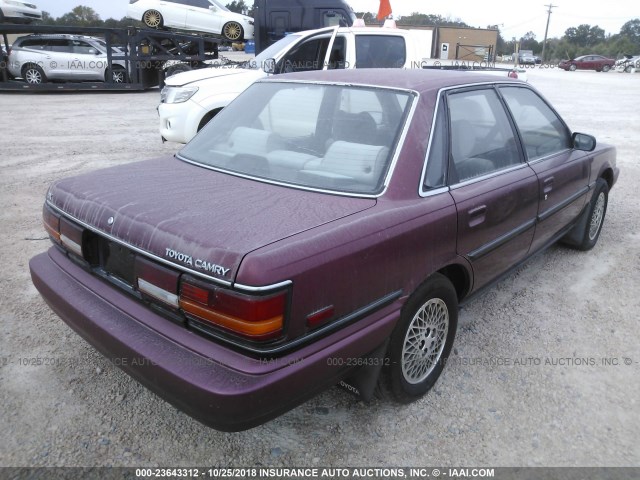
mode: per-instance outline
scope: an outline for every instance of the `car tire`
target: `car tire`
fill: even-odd
[[[611,67],[608,65],[604,65],[602,68],[602,72],[604,72],[605,73],[610,71]]]
[[[629,73],[631,73],[632,67],[632,65],[629,65],[625,67],[624,72]]]
[[[178,64],[170,66],[166,69],[165,74],[165,78],[181,73],[192,70],[192,66],[185,64]]]
[[[419,399],[431,389],[442,372],[452,348],[457,327],[458,303],[456,291],[449,279],[440,274],[434,274],[416,290],[403,307],[401,316],[392,334],[388,352],[389,364],[385,367],[382,382],[386,382],[393,397],[400,403],[409,403]]]
[[[573,230],[568,233],[563,242],[578,250],[585,251],[592,249],[596,244],[599,238],[604,222],[608,203],[609,187],[607,181],[600,177],[596,182],[592,198],[584,213],[585,217],[580,220]]]
[[[47,78],[42,68],[37,65],[33,64],[26,64],[22,69],[22,77],[26,83],[34,85],[45,83],[47,82]]]
[[[121,66],[113,66],[112,70],[108,69],[105,72],[105,82],[108,82],[108,80],[111,76],[112,83],[117,84],[128,83],[128,77],[125,69]]]
[[[223,26],[222,33],[223,37],[228,40],[232,41],[243,40],[244,38],[244,32],[242,26],[238,22],[232,21],[227,23]]]
[[[163,27],[163,17],[159,10],[151,9],[144,12],[142,19],[142,21],[146,27],[154,29],[158,29]]]
[[[572,71],[576,71],[577,68],[575,64],[573,64],[569,66],[569,70]]]

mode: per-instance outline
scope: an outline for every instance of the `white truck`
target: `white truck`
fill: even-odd
[[[428,63],[431,52],[431,36],[424,31],[374,27],[332,27],[294,33],[283,38],[252,59],[239,66],[214,65],[210,67],[178,73],[167,78],[161,94],[161,102],[158,108],[160,119],[160,133],[163,141],[186,143],[221,110],[250,85],[257,80],[271,74],[312,70],[352,68],[421,68]],[[509,69],[492,73],[509,76]]]

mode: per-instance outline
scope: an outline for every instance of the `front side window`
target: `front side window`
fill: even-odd
[[[71,43],[73,49],[73,53],[78,54],[94,54],[98,53],[97,48],[85,42],[73,40]]]
[[[514,133],[505,110],[495,90],[488,88],[449,94],[447,98],[450,122],[450,183],[461,182],[520,164],[521,159]]]
[[[382,190],[395,148],[412,101],[412,93],[387,89],[353,87],[349,86],[264,82],[253,85],[220,113],[178,154],[180,158],[230,173],[298,187],[326,190],[351,194],[377,194]]]
[[[534,92],[528,88],[508,87],[501,87],[500,90],[511,112],[520,133],[529,162],[571,148],[571,133],[562,121],[550,107]]]

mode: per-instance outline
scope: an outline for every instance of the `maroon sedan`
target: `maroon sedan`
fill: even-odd
[[[242,430],[270,420],[339,381],[369,399],[378,381],[403,403],[418,399],[432,387],[443,370],[456,334],[458,307],[531,256],[559,240],[586,251],[596,244],[604,221],[609,191],[618,177],[613,146],[597,145],[593,136],[572,132],[550,105],[530,85],[514,80],[447,71],[353,70],[284,75],[257,82],[220,113],[175,157],[133,163],[58,181],[49,190],[44,208],[44,225],[55,245],[30,261],[33,282],[54,311],[92,345],[157,394],[205,424],[221,430]]]
[[[571,60],[562,60],[558,66],[566,71],[585,70],[595,70],[599,72],[608,72],[615,65],[615,60],[599,55],[584,55]]]

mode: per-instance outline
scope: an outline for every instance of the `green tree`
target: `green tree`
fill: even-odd
[[[377,25],[382,23],[377,20],[377,15],[376,13],[368,12],[355,12],[356,17],[364,20],[366,25]]]
[[[413,12],[410,16],[403,16],[398,19],[398,23],[405,25],[435,26],[451,26],[468,27],[468,25],[459,18],[453,19],[449,17],[443,17],[439,15],[429,14],[425,14],[417,12]]]
[[[636,18],[625,23],[622,27],[620,31],[620,35],[627,38],[631,42],[638,48],[640,48],[640,18]]]
[[[605,41],[605,31],[596,25],[597,26],[591,26],[587,24],[583,24],[576,27],[571,27],[565,31],[565,38],[570,42],[581,47],[591,47],[601,42]]]
[[[247,6],[244,0],[233,0],[232,2],[226,5],[226,8],[233,12],[242,14],[246,14],[253,17],[253,6],[250,8]]]
[[[520,40],[520,50],[531,50],[534,54],[542,51],[542,45],[536,41],[536,35],[532,31],[528,31]]]

